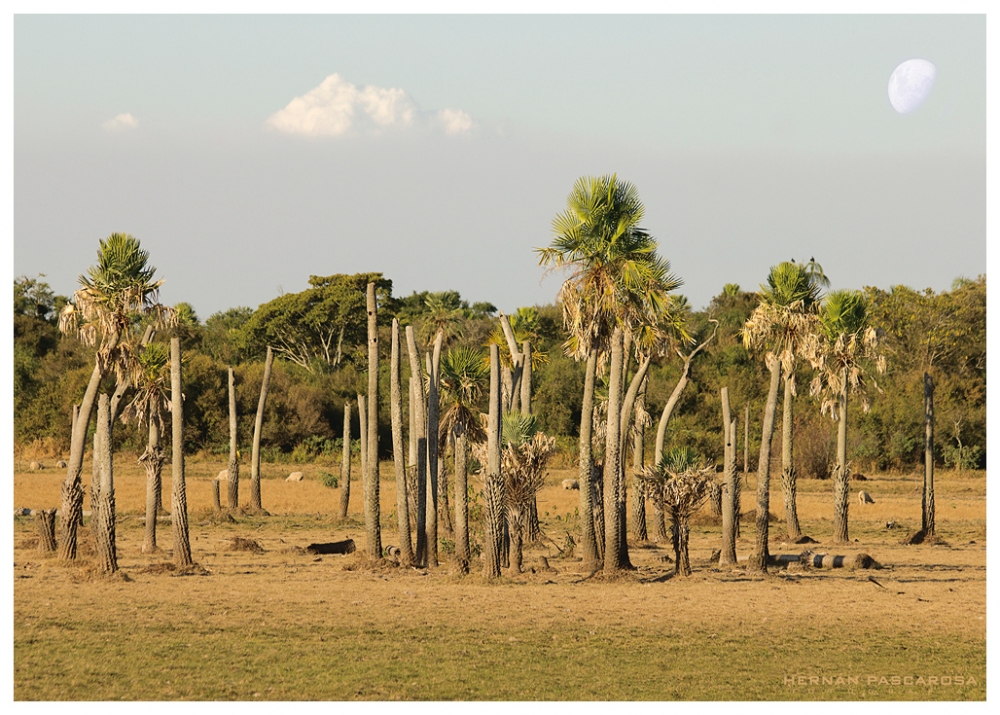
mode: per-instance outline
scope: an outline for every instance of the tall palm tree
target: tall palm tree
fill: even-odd
[[[795,486],[794,471],[791,467],[791,396],[795,393],[794,367],[805,340],[815,332],[816,320],[814,306],[819,296],[819,287],[800,264],[784,262],[771,268],[765,285],[761,285],[760,302],[743,327],[744,346],[751,351],[764,351],[765,362],[770,372],[770,384],[762,425],[762,436],[758,468],[756,547],[750,558],[750,569],[761,572],[766,571],[769,556],[768,545],[769,483],[770,453],[778,388],[784,370],[786,393],[784,422],[789,430],[783,444],[788,451],[789,470],[782,473],[785,490],[786,519],[790,533],[799,531],[795,502]]]
[[[552,219],[553,241],[549,247],[536,249],[541,266],[571,271],[559,290],[564,322],[570,336],[565,346],[567,354],[587,361],[580,439],[580,483],[583,557],[586,564],[597,565],[600,560],[593,522],[591,437],[593,413],[593,393],[597,364],[606,362],[614,329],[619,326],[627,336],[631,336],[658,322],[668,311],[668,293],[681,285],[681,281],[670,273],[669,262],[656,254],[657,242],[640,224],[644,216],[644,207],[634,186],[611,175],[600,177],[580,177],[568,197],[566,210]]]
[[[95,366],[82,401],[71,439],[71,448],[66,477],[62,486],[62,521],[60,527],[60,557],[67,560],[76,558],[77,527],[82,509],[83,491],[81,485],[81,473],[86,439],[100,382],[111,369],[121,372],[138,338],[134,330],[142,316],[151,315],[157,324],[167,324],[173,322],[173,311],[158,304],[158,290],[163,281],[153,279],[156,268],[148,265],[148,252],[142,249],[138,240],[129,234],[114,233],[100,241],[97,263],[78,279],[81,286],[61,312],[59,326],[63,333],[77,335],[85,344],[96,347]]]
[[[867,369],[872,365],[878,373],[884,373],[886,365],[885,357],[877,351],[880,336],[868,321],[868,302],[863,292],[852,290],[841,290],[830,293],[822,304],[819,316],[820,329],[806,347],[806,354],[817,373],[810,386],[811,394],[822,397],[822,413],[830,412],[832,418],[838,423],[837,460],[834,476],[834,540],[839,543],[848,542],[848,488],[849,468],[846,451],[847,447],[848,393],[861,394],[862,408],[867,411],[870,406],[866,391]]]
[[[442,435],[453,434],[455,441],[455,550],[460,570],[467,573],[471,556],[468,531],[468,473],[467,468],[470,443],[477,444],[486,440],[486,433],[481,424],[480,413],[476,406],[488,385],[489,367],[485,353],[480,349],[464,346],[460,346],[451,350],[441,359],[440,378],[444,402],[444,413],[441,419],[441,431]]]

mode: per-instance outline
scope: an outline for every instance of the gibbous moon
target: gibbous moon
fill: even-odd
[[[912,112],[924,102],[929,94],[936,75],[936,68],[931,62],[921,59],[912,59],[902,63],[895,69],[890,77],[888,85],[888,97],[895,110],[901,114]]]

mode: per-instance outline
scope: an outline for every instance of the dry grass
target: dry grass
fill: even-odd
[[[14,528],[14,697],[19,700],[72,699],[262,699],[624,699],[847,700],[980,699],[985,698],[985,476],[940,474],[937,483],[938,532],[951,546],[901,546],[905,534],[919,527],[919,480],[903,475],[877,475],[863,486],[877,502],[864,508],[851,504],[851,536],[859,541],[845,549],[832,548],[832,483],[801,481],[799,515],[815,553],[870,554],[885,570],[777,570],[766,577],[750,577],[742,569],[720,570],[708,561],[719,540],[718,526],[693,526],[690,547],[694,576],[673,579],[665,543],[631,550],[638,572],[618,580],[588,578],[579,560],[559,558],[549,542],[525,553],[526,573],[487,583],[477,573],[458,577],[448,565],[426,571],[366,563],[360,489],[355,486],[349,519],[340,524],[334,516],[340,492],[320,485],[317,472],[336,468],[265,466],[265,476],[305,471],[303,483],[266,479],[262,486],[264,505],[272,517],[237,514],[231,522],[211,518],[210,480],[224,464],[190,463],[187,470],[193,556],[204,570],[181,575],[169,566],[170,552],[141,555],[144,474],[121,458],[116,465],[119,561],[126,579],[96,579],[86,556],[70,566],[32,551],[33,519],[17,517]],[[569,471],[551,472],[538,501],[545,531],[560,547],[575,528],[579,493],[558,487]],[[15,473],[14,504],[38,509],[58,505],[61,473]],[[355,539],[360,552],[345,556],[314,556],[303,551],[312,542]],[[393,481],[381,482],[385,543],[395,543]],[[754,534],[746,523],[736,551],[746,559]],[[782,531],[781,491],[774,492],[770,509],[780,517],[771,532]],[[804,547],[771,542],[774,553],[799,553]],[[743,510],[753,510],[753,479],[744,493]],[[161,525],[160,546],[171,546],[169,524]],[[252,542],[264,550],[233,550],[233,544]],[[545,555],[553,570],[542,570],[538,557]],[[885,530],[892,519],[906,528]]]

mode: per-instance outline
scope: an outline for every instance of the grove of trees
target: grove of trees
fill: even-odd
[[[641,227],[644,210],[635,187],[612,176],[579,179],[553,225],[553,244],[537,249],[541,264],[566,278],[554,304],[522,307],[505,317],[491,303],[470,304],[454,291],[394,296],[392,280],[378,272],[307,277],[308,288],[253,307],[235,307],[201,320],[189,304],[158,305],[158,279],[136,239],[121,233],[108,237],[74,297],[56,296],[41,275],[14,280],[14,449],[70,455],[62,513],[80,510],[79,474],[85,447],[96,444],[142,456],[153,481],[170,452],[211,457],[253,453],[252,477],[260,480],[258,461],[341,461],[345,434],[368,434],[365,498],[377,498],[378,459],[403,459],[402,427],[424,420],[424,458],[412,442],[406,458],[410,516],[418,522],[415,558],[436,562],[439,523],[452,530],[449,504],[456,504],[459,558],[469,563],[468,497],[481,486],[488,506],[502,492],[517,493],[514,556],[490,554],[490,559],[519,560],[521,541],[535,529],[534,495],[545,459],[579,469],[582,557],[608,573],[628,567],[627,502],[653,495],[672,515],[685,514],[706,495],[697,482],[685,483],[662,458],[669,449],[686,449],[688,480],[715,464],[731,470],[751,442],[749,472],[780,454],[787,534],[800,535],[795,506],[795,478],[831,479],[836,485],[837,538],[847,539],[846,482],[849,471],[918,469],[924,458],[924,374],[934,383],[935,462],[962,470],[986,467],[986,277],[956,279],[949,291],[917,290],[904,286],[823,293],[829,285],[818,262],[777,261],[756,290],[727,283],[703,310],[691,309],[656,240]],[[170,339],[183,355],[183,430],[164,428],[170,399]],[[113,531],[114,504],[99,496],[113,484],[110,466],[93,487]],[[750,566],[766,567],[766,516],[755,555]],[[469,478],[480,467],[500,470],[492,487]],[[758,481],[758,508],[768,509],[767,477]],[[652,449],[648,425],[657,424],[662,449]],[[525,415],[519,426],[502,422],[500,413]],[[233,386],[238,423],[230,422],[230,379]],[[155,520],[148,526],[147,547],[156,549]],[[415,389],[433,398],[418,410]],[[523,469],[525,477],[511,480],[501,471]],[[730,413],[746,422],[738,432],[729,421]],[[106,559],[114,560],[114,540],[105,545]],[[423,481],[408,473],[419,461]],[[486,442],[501,452],[479,455]],[[489,389],[491,372],[502,388]],[[649,480],[636,479],[645,463]]]

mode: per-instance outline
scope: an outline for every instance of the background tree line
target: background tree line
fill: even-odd
[[[235,367],[238,412],[254,414],[267,345],[276,352],[264,422],[264,460],[338,459],[344,402],[367,389],[365,286],[374,281],[378,290],[380,343],[389,346],[389,326],[394,318],[413,329],[425,349],[441,329],[445,350],[503,342],[495,305],[467,302],[456,291],[416,292],[406,297],[392,296],[392,281],[375,272],[350,275],[310,276],[306,291],[284,294],[256,308],[237,307],[200,319],[185,302],[175,305],[185,358],[185,449],[223,455],[229,450],[227,367]],[[986,455],[986,280],[984,276],[957,279],[948,291],[866,288],[873,327],[880,332],[889,370],[869,387],[872,410],[854,414],[847,435],[854,471],[869,469],[914,469],[923,459],[923,372],[930,372],[936,384],[937,450],[942,466],[985,468]],[[720,387],[727,386],[734,413],[750,407],[750,445],[760,444],[760,419],[767,393],[767,368],[744,349],[741,330],[760,300],[757,291],[728,283],[703,311],[694,311],[678,296],[673,307],[698,345],[718,327],[715,338],[692,360],[690,387],[681,394],[666,432],[665,447],[686,446],[702,461],[722,462]],[[39,277],[14,280],[14,432],[16,445],[60,454],[69,448],[72,409],[93,370],[94,352],[56,329],[60,310],[68,303]],[[534,373],[533,409],[541,430],[556,437],[566,467],[576,458],[586,364],[563,354],[567,336],[560,304],[521,308],[509,317],[519,341],[530,339],[539,364]],[[801,476],[829,478],[836,438],[829,417],[820,414],[819,403],[803,391],[794,415],[796,468]],[[675,351],[652,359],[644,406],[655,422],[682,372],[684,359]],[[142,452],[146,436],[133,428],[114,430],[115,449]],[[807,386],[813,377],[808,364],[795,366],[797,384]],[[253,421],[242,419],[238,443],[249,446]],[[380,395],[389,396],[388,366],[380,371]],[[387,458],[390,441],[387,423],[379,441]],[[750,470],[755,469],[756,449],[750,448]],[[781,451],[780,435],[775,435],[775,454]]]

